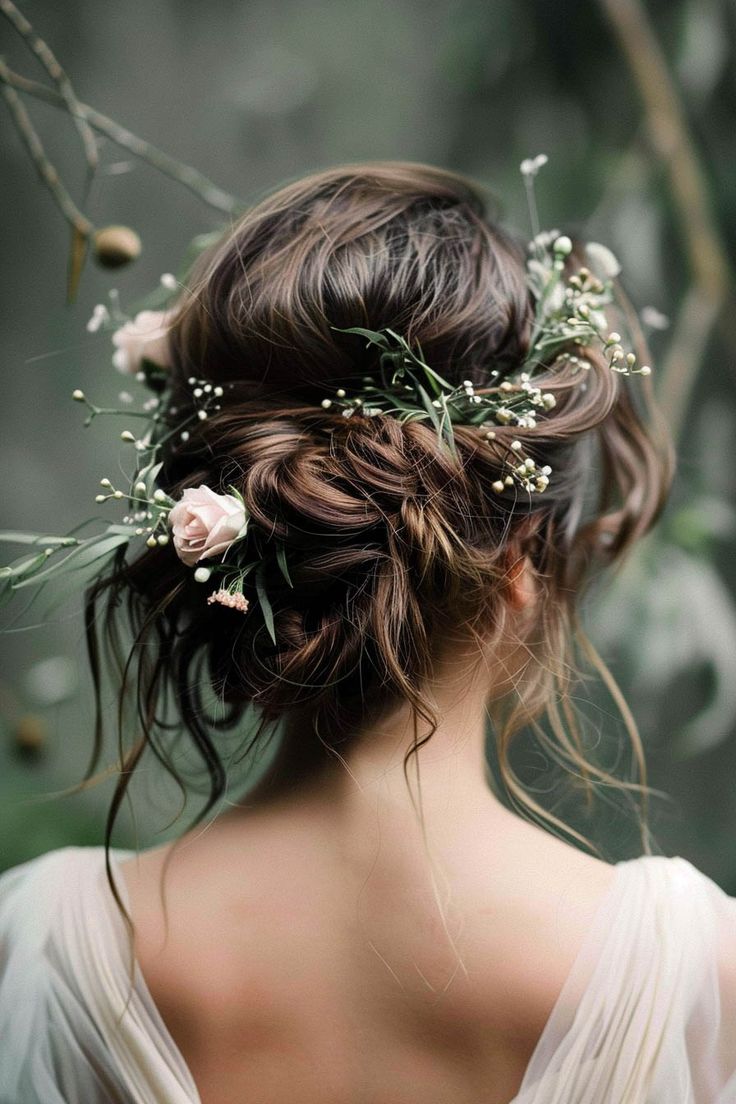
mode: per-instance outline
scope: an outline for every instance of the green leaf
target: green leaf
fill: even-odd
[[[264,568],[262,562],[256,570],[255,579],[255,585],[256,591],[263,615],[266,626],[273,643],[276,644],[276,640],[273,611],[265,589],[264,578]]]
[[[163,465],[163,462],[154,463],[152,461],[145,470],[145,475],[141,474],[138,478],[142,478],[146,485],[148,497],[152,497],[158,475]]]
[[[0,580],[11,580],[20,576],[21,577],[33,571],[43,564],[48,562],[49,557],[43,552],[33,556],[24,558],[17,561],[10,565],[0,568]]]
[[[105,533],[112,534],[126,535],[127,537],[132,538],[136,535],[136,527],[119,524],[110,524],[105,528]]]
[[[243,508],[245,505],[243,497],[241,493],[234,485],[231,484],[227,486],[228,492],[232,494],[232,496],[236,498]]]
[[[37,544],[41,546],[48,546],[61,547],[72,546],[80,543],[77,538],[69,536],[60,537],[54,536],[47,536],[25,532],[7,531],[0,531],[0,541],[4,541],[10,543],[33,544]]]
[[[52,576],[64,574],[68,571],[77,570],[90,566],[100,560],[107,557],[121,545],[129,543],[129,535],[115,534],[100,539],[92,538],[83,545],[79,545],[61,560],[51,564],[46,570],[38,573],[13,585],[13,590],[18,590],[30,585],[34,585]]]
[[[450,452],[455,459],[459,459],[456,448],[452,423],[445,396],[440,394],[440,399],[443,409],[443,413],[441,423],[441,428],[442,434],[447,443]]]
[[[438,434],[440,437],[442,433],[440,421],[436,408],[434,407],[431,399],[424,388],[419,384],[416,385],[423,404]]]
[[[332,326],[331,328],[337,332],[360,335],[365,338],[370,344],[374,344],[384,349],[389,350],[389,344],[384,334],[379,331],[374,331],[360,327],[341,328]]]
[[[289,586],[293,588],[293,583],[290,577],[286,556],[285,545],[279,541],[276,548],[276,556],[279,567],[285,580]]]

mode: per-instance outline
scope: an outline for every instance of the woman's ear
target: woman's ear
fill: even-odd
[[[516,613],[527,609],[535,602],[537,595],[537,588],[530,559],[527,555],[510,550],[505,575],[505,587],[509,604]]]

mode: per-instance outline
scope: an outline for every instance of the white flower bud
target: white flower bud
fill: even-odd
[[[532,158],[528,158],[523,160],[520,166],[520,170],[523,176],[530,177],[536,176],[539,171],[548,161],[548,156],[544,154],[540,154]]]
[[[596,275],[604,279],[613,279],[621,272],[621,266],[615,255],[608,247],[596,242],[589,242],[586,246],[586,253],[591,266]]]
[[[559,256],[568,256],[572,251],[573,247],[571,239],[567,235],[562,235],[555,240],[553,244],[553,252]]]
[[[128,430],[122,431],[120,436],[122,441],[129,443],[135,442],[136,439],[133,433]]]
[[[204,583],[208,581],[212,573],[211,569],[206,567],[197,567],[194,573],[194,580],[200,583]]]
[[[159,488],[154,491],[153,497],[154,501],[158,503],[162,503],[166,501],[168,496]]]
[[[146,544],[149,548],[153,548],[157,546],[157,539],[152,535],[146,539]]]
[[[643,308],[640,314],[641,319],[645,326],[658,330],[666,330],[670,324],[670,318],[652,306],[648,306]]]
[[[109,488],[112,486],[111,482],[107,477],[100,479],[100,486],[107,488]]]
[[[109,320],[109,312],[104,304],[98,304],[93,308],[93,313],[86,325],[87,332],[95,333],[99,330],[103,323]]]
[[[102,503],[106,501],[107,496],[106,496],[102,494],[99,494],[95,496],[95,501],[98,503]]]
[[[74,401],[84,402],[86,398],[84,392],[80,389],[75,389],[72,393],[72,397]]]
[[[145,482],[137,482],[134,488],[136,495],[145,495],[147,492],[147,488]]]

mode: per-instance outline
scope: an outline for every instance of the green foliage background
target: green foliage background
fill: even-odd
[[[381,158],[427,161],[460,170],[491,186],[504,219],[524,229],[528,221],[517,167],[522,158],[544,151],[551,159],[538,183],[544,223],[604,241],[620,256],[632,300],[678,319],[694,276],[685,238],[700,234],[695,209],[675,198],[662,141],[652,140],[652,118],[601,0],[494,0],[347,0],[197,3],[190,0],[112,2],[28,0],[23,10],[65,65],[81,98],[248,201],[288,178],[334,163]],[[703,352],[688,359],[688,326],[680,337],[687,378],[696,378],[682,414],[677,484],[663,524],[619,577],[599,589],[588,610],[595,640],[612,663],[644,734],[653,786],[668,796],[654,801],[653,828],[663,851],[685,855],[734,893],[736,880],[736,615],[733,598],[736,313],[730,285]],[[83,209],[96,224],[125,223],[141,233],[145,249],[139,262],[113,276],[88,264],[74,306],[64,303],[69,230],[40,185],[8,116],[4,118],[0,194],[2,219],[3,526],[61,533],[91,514],[99,476],[115,474],[120,460],[111,426],[97,423],[83,433],[79,409],[68,398],[74,386],[111,403],[123,383],[110,367],[109,337],[84,331],[91,309],[114,285],[130,306],[178,264],[191,237],[221,227],[223,218],[187,191],[102,139],[101,165]],[[89,752],[92,715],[78,594],[33,631],[4,636],[0,686],[0,866],[10,865],[57,845],[101,841],[109,786],[72,797],[49,797],[78,780]],[[727,0],[608,0],[608,7],[645,14],[678,92],[722,250],[731,266],[736,222],[736,173],[733,120],[736,115],[736,8]],[[53,106],[27,101],[49,154],[76,197],[83,195],[84,167],[72,121]],[[176,812],[174,795],[154,772],[145,774],[118,841],[150,843]],[[599,699],[590,712],[589,736],[616,755],[623,739],[609,705]],[[612,813],[600,818],[599,835],[614,858],[636,849],[631,826]],[[0,51],[10,66],[35,78],[42,75],[9,26],[2,24]],[[654,366],[672,354],[673,329],[653,336]],[[644,64],[646,78],[657,92],[657,74]]]

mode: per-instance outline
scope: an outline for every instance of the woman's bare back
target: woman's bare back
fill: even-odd
[[[355,834],[305,806],[288,811],[259,809],[220,819],[207,831],[143,855],[122,864],[135,924],[138,961],[152,995],[196,1082],[203,1104],[354,1104],[472,1104],[508,1104],[517,1092],[532,1053],[586,933],[612,879],[613,868],[574,849],[495,805],[486,818],[481,814],[463,845],[461,833],[447,845],[433,879],[430,861],[405,839]],[[161,901],[160,878],[168,857],[165,879],[168,932]]]

